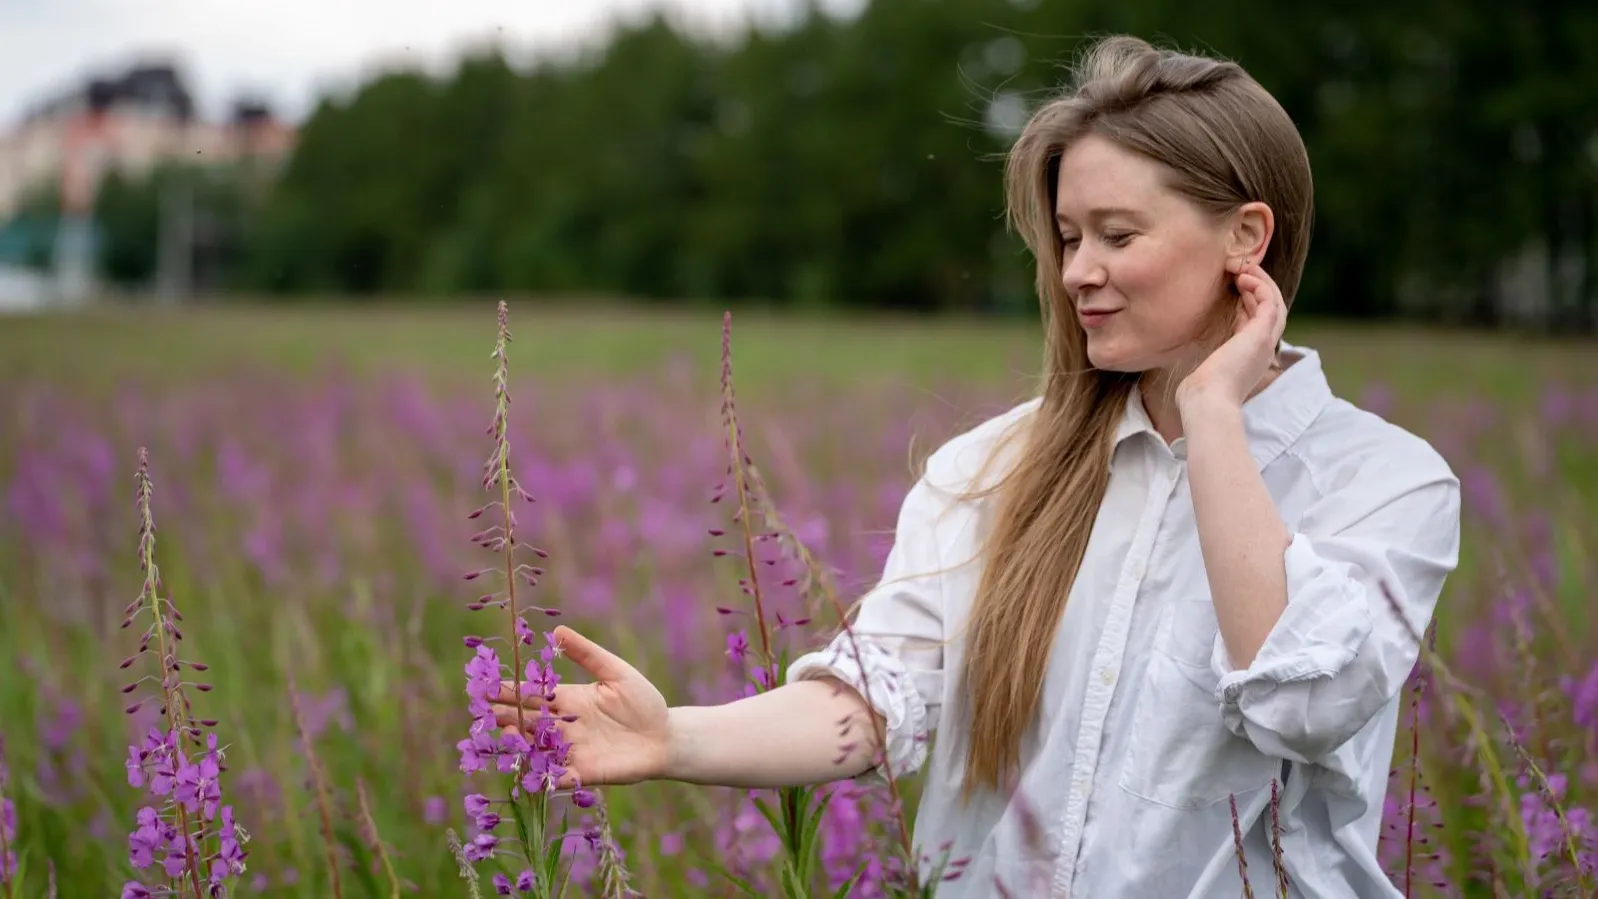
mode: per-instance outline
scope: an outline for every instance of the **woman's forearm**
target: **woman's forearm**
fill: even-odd
[[[1291,539],[1248,448],[1241,409],[1222,401],[1183,409],[1188,452],[1189,478],[1200,544],[1220,630],[1233,666],[1240,669],[1249,666],[1287,605],[1287,586],[1284,555]]]
[[[858,692],[834,678],[793,682],[773,690],[722,705],[673,707],[669,713],[669,750],[664,779],[741,788],[772,788],[823,783],[857,776],[872,767],[877,745],[871,710]]]

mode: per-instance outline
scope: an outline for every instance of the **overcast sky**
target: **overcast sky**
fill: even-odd
[[[603,36],[607,23],[662,7],[696,27],[734,30],[751,15],[764,20],[780,19],[796,6],[795,0],[0,0],[0,129],[11,126],[29,106],[101,72],[111,73],[137,60],[171,58],[179,63],[205,117],[222,116],[231,100],[245,90],[261,96],[290,118],[304,114],[322,92],[348,87],[366,73],[397,60],[437,68],[446,66],[461,46],[497,38],[514,54],[591,42]],[[827,0],[828,9],[852,11],[862,6],[861,0]]]

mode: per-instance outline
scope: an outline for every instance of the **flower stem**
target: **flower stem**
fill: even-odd
[[[361,812],[371,833],[372,839],[390,884],[390,899],[400,899],[401,891],[400,882],[386,847],[382,839],[371,811],[364,780],[357,779],[356,784],[358,800]]]
[[[512,664],[511,679],[515,685],[517,728],[525,740],[527,736],[520,686],[523,675],[519,649],[521,642],[517,629],[518,611],[516,599],[514,550],[516,545],[511,508],[508,421],[508,344],[510,337],[506,304],[502,300],[498,305],[499,336],[495,353],[497,359],[496,380],[497,405],[495,419],[497,450],[496,478],[500,488],[500,505],[503,518],[504,572],[511,631]]]
[[[764,661],[768,668],[775,668],[768,626],[764,613],[763,598],[756,567],[752,526],[749,519],[750,507],[750,491],[745,468],[747,455],[741,439],[741,432],[736,415],[732,377],[730,339],[730,326],[731,312],[724,314],[723,331],[723,382],[724,424],[728,432],[727,438],[733,479],[738,493],[738,520],[742,527],[744,553],[749,573],[749,587],[754,603]],[[769,670],[769,682],[775,686],[777,672]]]
[[[336,856],[334,852],[335,840],[325,774],[314,751],[310,734],[305,725],[298,689],[291,674],[289,687],[292,711],[305,748],[306,758],[311,770],[323,836],[327,864],[333,899],[342,899],[341,883]]]
[[[1416,685],[1411,694],[1410,711],[1411,741],[1411,769],[1409,773],[1407,821],[1405,860],[1405,899],[1412,899],[1414,876],[1414,849],[1417,785],[1419,766],[1419,755],[1418,702],[1423,680],[1417,675]]]
[[[182,696],[182,687],[174,664],[172,681],[168,680],[167,659],[176,659],[175,648],[169,646],[167,638],[168,625],[162,614],[162,606],[165,601],[158,593],[159,577],[154,557],[155,529],[149,502],[153,487],[148,474],[148,451],[142,446],[139,451],[139,465],[137,480],[141,527],[140,554],[145,576],[143,594],[152,612],[159,656],[157,666],[161,681],[169,727],[170,749],[181,758],[185,755],[181,746],[185,735],[178,706]],[[199,841],[191,836],[185,806],[179,801],[176,805],[181,838],[188,844],[185,848],[186,861],[195,899],[204,899],[198,859]],[[174,771],[178,768],[178,759],[172,759]]]
[[[3,826],[0,826],[0,887],[4,888],[5,899],[14,899],[15,895],[12,879],[12,872],[7,872],[3,870],[9,849]]]

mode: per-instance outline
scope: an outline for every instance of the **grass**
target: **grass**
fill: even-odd
[[[251,837],[242,894],[328,896],[336,873],[342,896],[466,895],[444,830],[470,835],[455,744],[466,731],[462,636],[492,625],[461,607],[479,594],[459,574],[485,563],[465,514],[483,502],[478,466],[491,449],[493,310],[488,302],[449,306],[202,307],[0,319],[0,671],[0,710],[26,895],[37,895],[50,864],[64,896],[114,894],[128,876],[127,840],[139,791],[128,786],[122,761],[134,731],[119,691],[140,627],[119,631],[120,611],[140,589],[132,483],[136,448],[149,445],[161,572],[194,657],[209,664],[211,690],[192,699],[227,745],[223,792]],[[1598,374],[1591,344],[1306,322],[1287,337],[1321,350],[1335,390],[1432,439],[1466,481],[1466,552],[1438,615],[1438,671],[1427,673],[1399,741],[1383,859],[1417,896],[1531,895],[1571,878],[1596,828],[1586,822],[1598,788],[1598,630],[1589,609],[1598,573]],[[708,501],[727,464],[718,417],[719,314],[512,304],[512,466],[537,501],[518,526],[551,554],[537,596],[652,676],[673,703],[726,701],[744,689],[750,672],[725,654],[726,634],[750,623],[713,607],[740,606],[739,568],[713,556],[708,530],[730,528],[729,511]],[[1038,356],[1035,327],[956,320],[798,318],[739,313],[734,342],[742,427],[786,522],[836,572],[847,601],[879,568],[913,455],[1021,395]],[[634,887],[647,895],[724,895],[711,863],[760,879],[785,850],[742,793],[656,784],[605,793]],[[842,794],[819,825],[820,879],[835,885],[895,838],[878,796]],[[802,616],[807,597],[773,588],[767,609]],[[568,844],[581,878],[592,865],[579,817]],[[789,630],[781,646],[807,649],[815,635]],[[795,563],[772,554],[774,584]],[[1414,817],[1429,842],[1408,837]]]
[[[0,319],[0,378],[57,375],[96,381],[134,376],[187,378],[251,363],[305,373],[331,365],[365,373],[397,371],[480,378],[482,302],[451,305],[194,306],[171,309],[114,308],[88,315],[45,315]],[[913,386],[946,381],[1005,381],[1025,378],[1035,370],[1040,334],[1034,323],[980,319],[867,316],[789,316],[763,312],[739,313],[740,377],[755,390],[771,382],[804,379],[835,385],[886,379]],[[1290,326],[1286,339],[1321,349],[1336,390],[1356,393],[1373,380],[1398,385],[1410,398],[1469,392],[1494,399],[1529,399],[1549,381],[1569,379],[1589,370],[1593,342],[1431,330],[1409,326],[1359,326],[1315,322]],[[596,304],[590,307],[509,304],[512,318],[523,323],[518,340],[521,373],[553,380],[639,374],[681,359],[705,376],[714,376],[716,313]]]

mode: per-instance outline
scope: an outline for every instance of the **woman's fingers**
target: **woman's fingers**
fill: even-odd
[[[508,731],[514,731],[519,723],[517,709],[513,706],[495,703],[491,705],[496,725],[504,728]]]
[[[538,720],[541,710],[522,707],[518,716],[517,706],[501,703],[492,703],[491,708],[495,717],[496,724],[500,726],[515,726],[532,722]],[[572,716],[563,716],[552,706],[548,712],[562,725],[568,725],[576,719]]]
[[[632,669],[630,665],[606,649],[565,625],[560,625],[553,632],[566,657],[589,673],[598,681],[604,682],[620,680],[628,676]]]
[[[523,682],[521,690],[521,705],[527,709],[538,710],[549,704],[543,692],[530,684]],[[516,702],[514,681],[502,680],[499,691],[490,702],[512,704]],[[558,705],[565,690],[564,685],[557,685],[554,690],[554,704]]]

